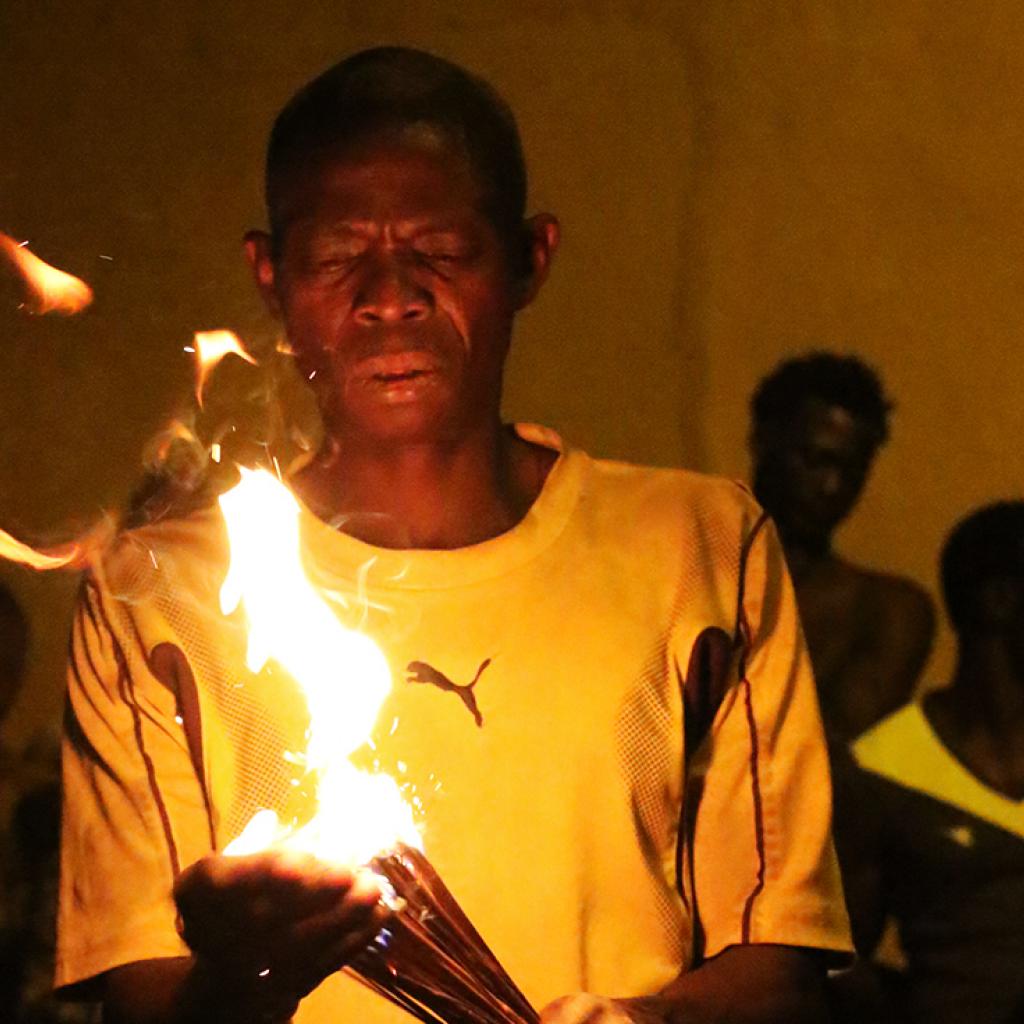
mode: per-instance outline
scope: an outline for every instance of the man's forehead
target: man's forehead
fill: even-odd
[[[369,199],[407,200],[439,209],[477,203],[482,195],[482,186],[468,157],[460,147],[436,136],[429,128],[399,136],[389,134],[334,148],[321,154],[293,177],[288,204],[293,208],[293,219],[310,215],[318,205],[331,198],[365,202]]]
[[[873,449],[876,445],[876,439],[870,423],[842,405],[817,396],[810,396],[801,402],[793,423],[794,433],[823,445],[859,446]]]

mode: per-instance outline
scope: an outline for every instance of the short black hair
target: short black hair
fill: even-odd
[[[1024,500],[1004,500],[981,507],[959,522],[952,530],[943,547],[940,563],[943,596],[950,622],[958,633],[976,623],[981,610],[980,597],[985,586],[997,578],[1018,577],[1024,590]]]
[[[889,437],[889,415],[893,406],[885,394],[879,377],[875,370],[858,357],[821,350],[816,350],[784,361],[760,382],[751,399],[751,415],[756,426],[783,423],[796,415],[801,402],[807,399],[820,399],[828,404],[842,408],[869,427],[877,445],[883,444]]]
[[[484,211],[508,242],[519,241],[525,212],[527,183],[525,164],[517,124],[509,106],[489,83],[455,64],[427,52],[403,47],[381,47],[361,51],[333,65],[294,95],[275,120],[268,143],[265,185],[271,232],[277,244],[287,223],[287,193],[298,171],[346,146],[376,134],[422,124],[438,131],[467,156],[484,191]]]

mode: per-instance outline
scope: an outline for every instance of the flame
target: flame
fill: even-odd
[[[245,348],[236,334],[229,330],[221,329],[204,332],[196,332],[194,336],[194,351],[196,355],[197,374],[196,379],[196,396],[198,404],[202,407],[205,384],[209,375],[222,359],[229,355],[234,354],[252,365],[257,365],[257,361]]]
[[[84,560],[86,548],[82,543],[74,542],[47,549],[35,549],[0,528],[0,558],[20,563],[38,570],[47,570],[81,565]]]
[[[24,305],[30,312],[42,315],[52,313],[68,316],[79,313],[89,306],[93,300],[93,292],[90,286],[80,279],[45,262],[29,250],[26,243],[19,244],[5,234],[0,233],[0,249],[27,286],[30,301]]]
[[[198,446],[200,442],[191,427],[178,418],[172,418],[163,429],[156,433],[147,446],[144,456],[144,462],[153,468],[158,468],[164,465],[168,459],[172,449],[176,443],[183,443]]]
[[[300,548],[299,505],[288,489],[266,470],[241,469],[241,482],[219,498],[227,526],[230,548],[230,567],[221,591],[221,609],[228,615],[241,604],[248,620],[247,667],[257,673],[271,657],[290,674],[302,690],[311,716],[305,766],[317,786],[317,810],[312,820],[296,831],[281,824],[272,812],[259,812],[225,852],[240,854],[279,844],[339,862],[362,864],[399,842],[420,846],[411,811],[393,778],[358,771],[348,757],[367,741],[392,683],[389,666],[378,646],[364,634],[345,628],[304,573]]]

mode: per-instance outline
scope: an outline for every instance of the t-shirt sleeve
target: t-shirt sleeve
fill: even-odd
[[[736,672],[697,758],[705,771],[693,838],[693,880],[706,957],[735,944],[768,943],[846,952],[851,948],[848,923],[831,833],[831,788],[828,761],[812,673],[799,621],[793,589],[773,524],[763,516],[754,526],[741,554],[739,578]]]
[[[151,672],[138,629],[138,617],[145,613],[114,599],[92,575],[84,581],[73,623],[63,747],[63,814],[56,986],[77,985],[119,965],[145,959],[186,955],[188,951],[177,932],[172,887],[178,871],[212,849],[210,824],[202,789],[182,726],[178,695]]]

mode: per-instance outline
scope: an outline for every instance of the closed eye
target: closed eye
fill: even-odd
[[[441,263],[451,263],[455,262],[460,258],[460,254],[452,251],[430,250],[432,251],[418,251],[418,255],[422,258],[430,262]]]

